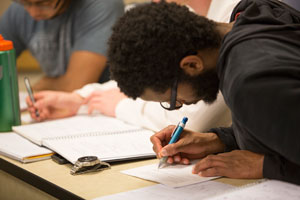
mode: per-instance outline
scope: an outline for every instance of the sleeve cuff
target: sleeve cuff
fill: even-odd
[[[299,185],[300,183],[300,166],[291,162],[280,156],[276,155],[265,155],[264,157],[263,170],[263,176],[264,178],[275,179],[289,182],[294,183]]]

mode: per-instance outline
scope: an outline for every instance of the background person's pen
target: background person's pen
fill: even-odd
[[[171,144],[177,142],[178,138],[179,140],[180,135],[182,132],[188,119],[187,117],[184,117],[181,122],[180,121],[174,130],[171,136],[171,139],[168,144]],[[168,156],[164,156],[166,157],[162,157],[159,162],[158,168],[159,168],[163,167],[166,163],[168,158]]]
[[[27,91],[31,101],[32,101],[33,105],[35,102],[35,100],[33,96],[33,92],[31,87],[29,79],[26,77],[24,77],[24,80]],[[35,112],[35,113],[37,117],[39,117],[39,113],[37,109]]]

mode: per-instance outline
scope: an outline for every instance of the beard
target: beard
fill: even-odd
[[[202,100],[206,103],[208,104],[212,104],[217,98],[218,93],[219,89],[219,79],[217,75],[217,73],[213,68],[212,70],[208,70],[204,72],[197,76],[191,76],[182,71],[181,80],[183,82],[189,84],[193,87],[195,91],[195,95],[197,99]]]

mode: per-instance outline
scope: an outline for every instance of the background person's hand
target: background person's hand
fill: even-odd
[[[35,104],[32,103],[29,97],[26,98],[26,102],[28,106],[28,110],[30,113],[32,118],[36,120],[37,121],[42,121],[48,119],[54,119],[72,116],[76,114],[80,106],[82,105],[83,99],[81,96],[75,93],[60,92],[52,91],[43,91],[34,94],[35,102]],[[39,113],[39,117],[36,116],[35,112],[37,109]]]
[[[224,145],[215,133],[199,133],[190,131],[185,129],[181,135],[180,139],[175,143],[168,145],[169,140],[170,142],[171,135],[176,126],[171,125],[158,132],[151,137],[151,141],[153,144],[153,149],[157,155],[158,159],[165,156],[169,156],[167,162],[171,164],[171,163],[175,162],[176,163],[189,164],[190,159],[196,159],[205,157],[207,155],[224,151]]]
[[[116,108],[119,102],[124,99],[129,98],[118,89],[120,88],[114,88],[109,90],[101,91],[96,91],[86,98],[83,103],[88,105],[88,113],[90,114],[95,110],[99,111],[101,114],[106,115],[111,117],[115,117]]]
[[[193,170],[193,173],[198,174],[202,176],[208,177],[213,176],[225,176],[231,178],[263,178],[263,165],[264,155],[255,153],[249,151],[243,150],[236,150],[231,152],[226,153],[222,153],[215,155],[210,155],[204,158],[196,164]]]

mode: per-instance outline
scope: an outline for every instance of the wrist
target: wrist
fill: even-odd
[[[70,95],[70,99],[69,97],[71,107],[73,108],[71,109],[73,114],[76,114],[79,108],[83,103],[84,102],[84,98],[82,97],[78,94],[74,92],[73,91]]]
[[[206,147],[207,155],[212,154],[223,152],[224,152],[225,148],[225,145],[220,139],[216,133],[205,133],[205,134],[207,138],[207,145]]]
[[[75,92],[72,92],[70,96],[72,100],[78,104],[82,105],[81,104],[83,103],[84,99],[82,96]]]

